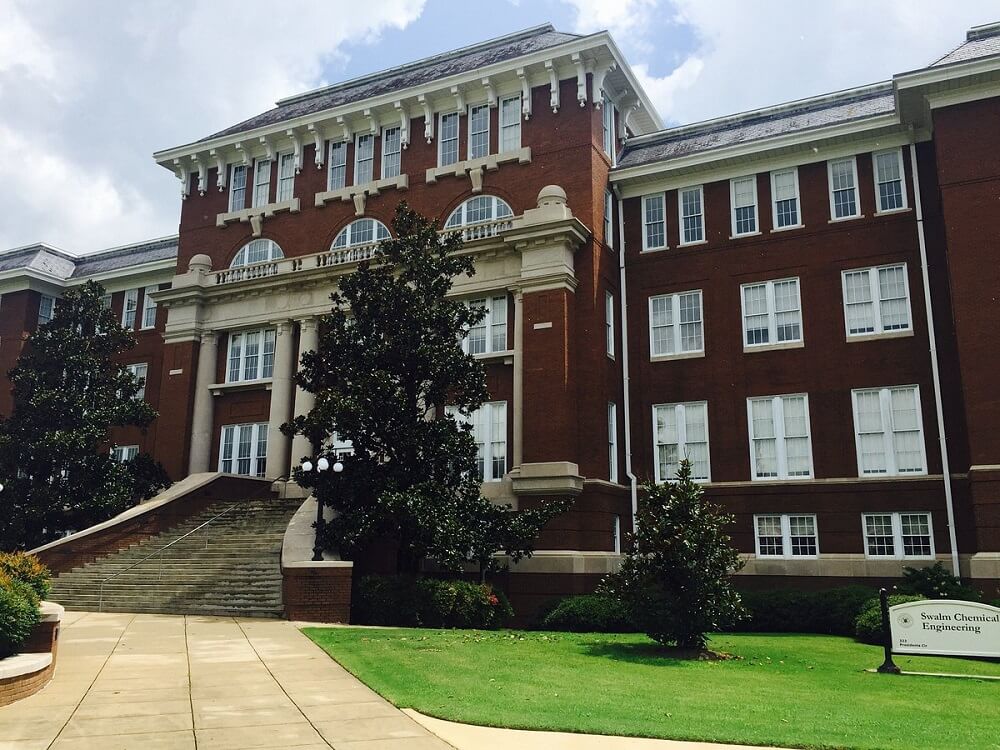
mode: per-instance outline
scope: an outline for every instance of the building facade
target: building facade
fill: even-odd
[[[993,380],[1000,267],[990,255],[1000,244],[1000,25],[973,28],[962,45],[930,66],[874,85],[699,124],[665,129],[609,34],[576,36],[541,27],[280,101],[274,109],[200,141],[156,153],[156,161],[181,178],[179,237],[79,258],[40,245],[0,254],[0,358],[6,368],[64,287],[95,277],[111,292],[110,304],[140,335],[129,364],[145,365],[146,396],[161,415],[147,435],[115,435],[116,442],[153,453],[175,479],[207,470],[256,475],[283,482],[310,448],[281,434],[279,425],[310,408],[312,396],[293,385],[297,359],[316,345],[316,324],[338,282],[390,232],[392,213],[400,200],[464,237],[477,274],[456,284],[454,294],[489,311],[463,345],[486,364],[490,401],[474,418],[486,495],[520,507],[568,494],[574,507],[545,528],[537,555],[515,566],[507,584],[526,604],[591,587],[616,564],[643,480],[666,481],[686,456],[709,494],[736,515],[732,535],[747,558],[744,585],[827,586],[853,579],[880,581],[940,558],[987,589],[1000,581],[1000,450]]]

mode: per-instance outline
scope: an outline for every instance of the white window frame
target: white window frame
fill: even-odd
[[[897,148],[880,150],[872,153],[872,171],[876,210],[876,214],[891,213],[908,210],[907,186],[902,147]],[[877,157],[892,153],[897,156],[900,175],[899,179],[900,183],[902,206],[894,208],[883,208],[879,187],[878,166]]]
[[[148,379],[148,363],[144,362],[125,365],[125,369],[135,378],[141,380],[140,385],[134,396],[134,400],[140,401],[145,399],[145,390]]]
[[[841,158],[828,160],[827,165],[828,187],[828,194],[830,210],[830,221],[835,222],[849,220],[863,217],[861,206],[861,196],[858,176],[856,156],[852,156]],[[850,162],[852,171],[853,187],[856,213],[838,217],[836,213],[833,177],[833,164],[843,162]]]
[[[616,165],[616,155],[614,125],[615,119],[615,110],[614,105],[610,98],[602,92],[602,146],[605,153],[611,160],[612,167]]]
[[[253,182],[252,207],[259,207],[264,206],[270,203],[270,180],[273,167],[273,160],[264,158],[255,160],[253,172],[254,177]],[[266,175],[266,179],[261,178]]]
[[[116,462],[123,463],[130,461],[137,457],[139,453],[139,445],[126,445],[122,446],[114,445],[111,450],[112,459]]]
[[[265,476],[267,448],[268,422],[250,423],[223,425],[220,431],[220,442],[218,471],[245,476],[254,476],[261,477]],[[250,454],[248,458],[243,459],[239,457],[240,434],[245,428],[250,430]],[[249,462],[249,472],[238,472],[238,463],[242,459]],[[226,459],[227,431],[231,433],[230,450],[230,457]],[[225,466],[226,461],[230,462],[229,472],[227,472]],[[263,446],[263,454],[260,452]]]
[[[753,520],[754,526],[755,556],[764,559],[818,559],[820,551],[818,524],[817,515],[810,513],[763,513],[754,515]],[[791,528],[791,518],[811,518],[813,526],[813,536],[816,550],[814,554],[797,554],[793,552]],[[761,551],[761,538],[759,520],[767,518],[779,518],[782,543],[782,554],[766,554]]]
[[[486,356],[510,351],[508,343],[509,332],[507,328],[508,303],[506,293],[503,294],[493,294],[486,297],[469,300],[467,304],[471,307],[486,307],[486,315],[476,327],[484,329],[485,333],[485,350],[481,352],[470,352],[470,340],[471,328],[462,339],[463,352],[477,356]],[[498,335],[501,328],[503,329],[504,349],[497,349],[494,345],[494,335]]]
[[[235,212],[245,209],[246,205],[246,194],[248,170],[245,164],[231,164],[230,168],[229,183],[230,187],[229,194],[229,212]],[[240,186],[236,178],[237,174],[242,174],[242,183]]]
[[[615,317],[614,313],[615,305],[615,298],[612,292],[606,290],[605,297],[605,318],[606,340],[606,352],[608,357],[614,360],[616,347],[615,334]]]
[[[908,384],[895,386],[852,389],[851,393],[856,447],[856,457],[859,477],[869,478],[874,477],[927,476],[928,472],[926,449],[926,434],[923,423],[922,404],[919,385]],[[921,471],[910,471],[900,472],[893,439],[894,429],[892,418],[891,392],[895,390],[908,390],[913,389],[914,394],[922,467]],[[858,397],[860,393],[879,392],[881,420],[886,472],[863,472],[863,468]]]
[[[618,467],[617,408],[615,402],[608,402],[608,438],[609,460],[609,481],[614,482],[618,482]]]
[[[460,147],[460,124],[461,114],[458,112],[442,112],[438,114],[438,167],[454,165],[461,161]],[[456,117],[455,133],[454,138],[444,139],[444,126],[445,118]],[[446,143],[449,143],[454,142],[454,147],[455,157],[453,161],[444,162],[444,151]]]
[[[291,201],[294,197],[295,167],[295,157],[293,152],[285,152],[277,154],[278,172],[277,189],[276,202]]]
[[[811,436],[811,425],[808,393],[793,393],[767,396],[748,397],[746,401],[751,477],[753,481],[796,481],[815,478]],[[785,433],[784,414],[784,400],[788,398],[802,398],[804,405],[805,424],[808,449],[809,470],[807,475],[799,475],[789,476],[787,464],[787,437]],[[758,476],[756,464],[756,447],[753,426],[753,417],[752,402],[761,400],[770,400],[775,444],[775,459],[777,476]],[[803,436],[792,436],[796,439]]]
[[[54,318],[57,302],[57,298],[50,295],[40,295],[39,304],[38,320],[38,325],[42,325],[48,323]],[[49,312],[44,316],[43,311],[47,307]]]
[[[865,557],[869,559],[931,560],[936,558],[936,550],[934,537],[933,514],[929,511],[872,511],[861,513],[861,519],[863,540]],[[902,517],[911,515],[926,516],[930,554],[926,555],[906,555],[903,542],[902,523]],[[889,555],[872,554],[869,550],[869,537],[866,519],[871,516],[890,516],[893,542],[893,554]]]
[[[143,304],[142,313],[141,330],[147,330],[155,328],[157,304],[151,297],[149,293],[158,291],[158,285],[143,287]]]
[[[347,156],[349,144],[345,141],[339,140],[330,140],[329,145],[327,179],[327,187],[328,191],[339,190],[347,187],[346,179],[347,177]],[[338,181],[334,181],[335,171],[338,177]]]
[[[752,174],[730,179],[731,231],[732,237],[741,237],[752,236],[760,234],[760,226],[759,203],[757,185],[757,174]],[[752,186],[753,204],[752,202],[754,227],[751,231],[738,232],[737,210],[736,201],[736,183],[749,181]],[[748,208],[745,206],[739,208]]]
[[[137,318],[138,302],[138,287],[133,289],[128,289],[124,291],[121,323],[123,328],[130,329],[134,329]]]
[[[375,136],[371,133],[359,133],[355,135],[354,150],[355,155],[354,166],[354,174],[353,185],[363,185],[374,181],[374,158]],[[361,146],[362,140],[370,144],[370,155],[366,158],[362,159],[362,151]],[[360,179],[362,163],[365,165],[368,173],[365,179]]]
[[[604,196],[604,215],[603,219],[604,239],[604,245],[610,249],[614,247],[613,222],[613,210],[614,202],[611,190],[606,189]]]
[[[707,243],[706,232],[704,193],[702,184],[678,189],[677,195],[679,242],[678,247]],[[700,235],[697,239],[686,240],[685,218],[690,218],[684,215],[684,195],[693,192],[697,192],[698,196],[699,213],[691,216],[698,216],[698,231]]]
[[[228,332],[225,378],[225,383],[233,383],[267,381],[272,380],[276,342],[276,328],[259,328],[246,330],[236,330]],[[252,372],[248,374],[248,356],[246,343],[248,336],[257,334],[257,352],[253,355],[257,361],[252,367]],[[238,341],[238,351],[233,355]],[[266,374],[268,367],[270,363],[270,373]]]
[[[650,359],[653,361],[704,356],[705,350],[705,338],[704,296],[702,289],[695,289],[659,295],[651,295],[648,300],[647,308],[648,314],[648,330]],[[659,353],[655,351],[655,343],[653,314],[654,300],[669,298],[670,302],[673,333],[673,352],[667,352]],[[682,323],[680,316],[681,304],[681,297],[697,294],[701,335],[701,346],[696,349],[684,350],[681,329],[681,325],[694,325],[690,322]]]
[[[790,230],[804,227],[803,218],[802,205],[798,172],[798,167],[792,167],[787,169],[773,170],[770,175],[772,218],[772,232],[777,232]],[[778,202],[776,191],[775,177],[780,174],[790,173],[793,175],[793,181],[795,192],[795,201],[796,207],[797,223],[778,227]]]
[[[888,337],[913,334],[913,321],[907,262],[861,268],[849,269],[842,271],[842,294],[845,328],[845,332],[848,339],[866,339],[874,337]],[[884,270],[902,268],[903,275],[908,323],[905,328],[884,329],[882,316],[882,300],[880,295],[879,272]],[[851,332],[848,313],[847,280],[848,274],[858,274],[867,273],[873,309],[873,315],[875,330],[870,332]]]
[[[354,220],[340,230],[331,245],[331,251],[349,248],[361,245],[365,246],[377,244],[392,237],[389,229],[377,219],[362,217]],[[359,240],[355,236],[364,222],[372,222],[372,240]]]
[[[514,151],[521,148],[521,94],[516,94],[511,96],[501,97],[499,103],[499,118],[500,138],[498,146],[500,153]],[[516,104],[512,109],[514,117],[512,122],[504,120],[504,104],[515,100]],[[510,134],[516,132],[516,137],[507,138]]]
[[[383,128],[381,134],[381,154],[380,177],[384,179],[398,177],[401,173],[401,156],[402,152],[401,135],[401,129],[399,125]],[[389,148],[394,137],[395,141],[394,151]]]
[[[657,484],[676,480],[675,476],[665,477],[661,476],[659,456],[659,448],[657,422],[657,409],[673,409],[677,428],[677,451],[679,460],[688,457],[687,444],[687,432],[686,409],[693,406],[704,407],[705,423],[706,477],[692,477],[695,482],[702,483],[711,482],[711,442],[709,424],[708,401],[694,401],[688,402],[653,404],[651,409],[652,417],[652,435],[654,478]]]
[[[499,482],[507,472],[508,459],[507,430],[507,401],[491,401],[483,403],[481,407],[468,416],[463,415],[456,406],[446,406],[445,411],[450,415],[460,424],[473,424],[473,436],[478,446],[482,446],[483,470],[482,483]],[[504,466],[504,471],[498,475],[494,470],[495,459],[500,460],[501,454],[496,449],[496,443],[502,444],[502,457]],[[490,435],[476,435],[476,416],[486,416],[479,421],[480,427],[489,431]],[[493,432],[495,426],[501,426],[502,441],[496,441],[489,439]],[[484,437],[483,442],[479,442],[478,437]]]
[[[621,554],[621,535],[621,516],[616,514],[612,518],[612,551],[616,554]]]
[[[786,278],[746,283],[741,285],[740,294],[744,351],[762,350],[778,348],[801,347],[804,343],[803,305],[801,283],[799,276]],[[799,337],[795,339],[778,340],[777,323],[777,315],[774,290],[775,285],[792,281],[796,283],[798,302],[798,315]],[[748,338],[746,295],[746,288],[765,286],[768,324],[768,342],[749,343]]]
[[[652,251],[668,249],[666,201],[665,193],[661,192],[642,195],[640,199],[641,203],[642,231],[642,251]],[[649,237],[648,230],[649,223],[647,215],[647,199],[657,199],[661,202],[662,209],[663,241],[662,245],[651,245],[647,242]]]
[[[490,137],[491,135],[491,112],[488,104],[478,104],[476,105],[468,105],[467,112],[467,159],[485,158],[490,155],[491,151]],[[485,120],[486,126],[485,130],[473,132],[473,111],[485,110],[486,115]],[[473,135],[482,135],[485,134],[486,149],[484,153],[473,153]]]

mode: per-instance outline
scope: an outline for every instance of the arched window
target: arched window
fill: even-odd
[[[452,229],[460,227],[488,222],[514,216],[511,207],[503,200],[496,196],[476,196],[465,201],[452,212],[445,225],[445,229]]]
[[[336,237],[330,249],[336,249],[371,244],[387,239],[391,236],[387,227],[376,219],[362,218],[354,221],[342,230]]]
[[[258,263],[282,259],[284,255],[280,247],[273,240],[260,238],[252,240],[240,249],[231,263],[230,268],[237,268]]]

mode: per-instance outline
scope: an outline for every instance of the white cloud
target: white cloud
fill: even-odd
[[[323,68],[345,61],[356,45],[373,44],[384,30],[405,28],[423,13],[424,0],[368,0],[362,10],[352,0],[288,0],[278,5],[260,0],[154,0],[125,4],[112,0],[39,2],[0,0],[0,154],[0,202],[6,209],[0,228],[0,249],[42,240],[72,250],[87,251],[175,232],[179,213],[179,186],[175,178],[152,162],[151,152],[202,137],[269,108],[278,98],[323,84]]]
[[[657,0],[565,0],[566,3],[574,7],[576,14],[573,31],[577,33],[590,33],[601,30],[608,30],[617,38],[623,40],[636,33],[641,35],[651,16],[657,10]]]

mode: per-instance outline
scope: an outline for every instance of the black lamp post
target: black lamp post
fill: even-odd
[[[315,536],[312,561],[323,561],[323,548],[320,539],[320,532],[323,521],[323,508],[322,503],[318,497],[316,498],[317,510],[315,526]],[[339,473],[343,471],[344,467],[343,463],[338,460],[333,463],[331,468],[329,460],[325,457],[320,456],[316,461],[315,468],[311,461],[307,460],[302,463],[301,468],[303,472],[311,472],[315,469],[318,474],[332,468],[335,473]]]

